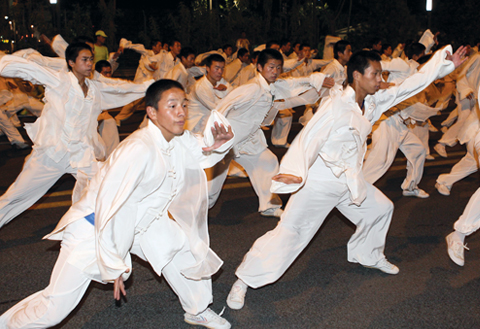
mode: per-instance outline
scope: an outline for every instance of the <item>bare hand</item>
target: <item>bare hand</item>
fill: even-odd
[[[51,45],[52,42],[51,39],[48,38],[45,34],[41,34],[40,37],[41,40],[45,43],[49,45]]]
[[[221,91],[225,91],[227,88],[224,84],[220,84],[220,85],[214,87],[214,89]]]
[[[381,81],[380,84],[380,89],[387,89],[391,86],[392,86],[396,85],[394,83],[390,83]]]
[[[218,148],[226,142],[233,138],[233,132],[230,125],[226,128],[223,124],[219,125],[218,122],[214,122],[214,127],[211,128],[214,139],[214,144],[211,146],[202,148],[203,151],[208,152],[212,151]]]
[[[333,78],[327,77],[326,77],[323,82],[322,87],[327,88],[332,88],[335,84],[335,80]]]
[[[299,184],[302,182],[302,178],[294,175],[286,174],[278,174],[272,177],[272,180],[284,183],[285,184]]]
[[[452,55],[447,50],[447,55],[446,59],[449,60],[451,60],[454,64],[456,69],[458,67],[466,61],[469,58],[465,56],[466,54],[467,48],[464,46],[462,46],[458,48],[456,52]]]
[[[122,276],[120,274],[120,277],[115,280],[114,283],[113,294],[114,292],[114,299],[116,300],[120,300],[122,295],[126,297],[126,293],[124,284]],[[125,272],[125,273],[129,273],[130,270],[128,268]]]

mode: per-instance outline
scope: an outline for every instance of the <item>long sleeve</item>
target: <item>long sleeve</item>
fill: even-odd
[[[153,83],[153,80],[149,80],[144,82],[140,84],[134,83],[127,81],[117,81],[107,82],[103,81],[93,81],[97,86],[100,91],[101,95],[101,109],[104,110],[120,107],[130,103],[145,96],[146,89]]]
[[[136,209],[130,209],[127,205],[135,203],[132,199],[134,192],[138,189],[148,165],[152,161],[149,156],[149,147],[143,143],[127,143],[113,153],[106,163],[107,169],[99,188],[96,201],[95,214],[96,249],[98,264],[103,281],[109,282],[118,278],[130,267],[124,262],[134,238],[136,219]],[[156,167],[155,170],[160,170],[165,169]]]
[[[49,68],[41,66],[33,62],[17,56],[5,55],[0,61],[0,75],[5,77],[18,78],[29,81],[34,84],[40,84],[52,88],[60,88],[61,86],[58,72]]]

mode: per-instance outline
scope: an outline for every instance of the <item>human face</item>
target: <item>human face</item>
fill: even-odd
[[[349,61],[352,54],[352,50],[350,45],[347,45],[344,52],[342,53],[339,52],[339,62],[343,65],[344,65]]]
[[[106,38],[102,36],[97,36],[97,42],[101,45],[103,45],[105,42]]]
[[[92,71],[93,65],[93,55],[91,51],[86,49],[82,49],[79,53],[75,61],[69,60],[69,65],[71,66],[72,70],[72,71],[76,76],[80,78],[84,78],[89,77]]]
[[[112,75],[112,68],[107,66],[108,67],[103,67],[101,72],[99,73],[102,75],[106,77],[111,77]]]
[[[225,62],[221,62],[213,61],[211,65],[211,66],[206,68],[207,72],[207,78],[214,86],[219,81],[220,81],[223,75],[225,66]]]
[[[152,48],[153,52],[156,54],[158,54],[162,49],[162,44],[161,42],[157,42]]]
[[[311,56],[311,48],[309,47],[304,47],[302,50],[302,54],[303,58],[309,59]]]
[[[390,45],[388,48],[384,50],[384,54],[388,56],[391,56],[393,52],[392,48]]]
[[[300,44],[298,43],[296,43],[293,49],[296,54],[297,52],[297,56],[300,52]]]
[[[224,51],[227,56],[228,57],[232,55],[233,53],[233,48],[231,47],[227,47]]]
[[[289,41],[287,44],[282,46],[282,52],[286,53],[286,52],[290,51],[291,47],[291,43]]]
[[[185,93],[183,90],[177,88],[173,88],[163,92],[160,99],[157,104],[157,109],[150,106],[147,107],[147,113],[150,119],[161,131],[165,139],[169,142],[176,136],[181,136],[184,131],[185,118],[187,113],[187,101]]]
[[[359,90],[367,95],[373,95],[379,90],[382,79],[382,69],[379,61],[369,61],[370,65],[366,68],[363,75],[357,71],[354,72],[354,79],[356,80]]]
[[[247,63],[249,59],[249,53],[245,53],[245,55],[240,57],[238,57],[241,62],[243,63]]]
[[[382,43],[381,41],[378,43],[373,45],[372,48],[374,50],[381,51],[382,47]]]
[[[278,51],[280,50],[280,45],[278,44],[272,44],[270,48],[270,49],[274,49]]]
[[[175,41],[173,45],[173,46],[170,47],[170,51],[176,56],[178,56],[180,54],[181,48],[181,43],[177,41]]]
[[[191,54],[186,57],[188,58],[182,57],[181,59],[182,63],[187,69],[193,67],[194,65],[195,55],[193,54]]]
[[[283,67],[282,66],[282,62],[281,60],[273,59],[269,59],[262,68],[261,64],[257,64],[257,68],[258,70],[262,75],[268,83],[274,83],[278,77],[282,72]]]

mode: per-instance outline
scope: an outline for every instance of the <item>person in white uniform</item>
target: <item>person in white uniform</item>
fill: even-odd
[[[189,70],[194,66],[195,55],[195,51],[190,47],[185,47],[181,49],[179,56],[180,60],[169,72],[167,72],[164,78],[174,80],[180,82],[188,95],[196,81],[193,75]]]
[[[111,156],[101,167],[84,192],[81,199],[70,208],[53,231],[45,238],[62,241],[59,256],[53,269],[49,285],[44,289],[19,302],[0,317],[0,328],[47,328],[60,323],[80,302],[92,280],[105,284],[113,283],[113,294],[116,301],[126,294],[124,282],[132,272],[131,253],[150,263],[157,274],[163,276],[178,296],[185,311],[184,319],[187,323],[214,328],[230,328],[230,324],[207,307],[213,301],[210,277],[221,267],[222,261],[209,247],[207,216],[206,178],[201,166],[210,166],[223,157],[223,153],[231,146],[232,130],[215,122],[208,129],[210,145],[202,149],[203,139],[198,140],[182,128],[187,109],[185,93],[178,81],[162,80],[151,85],[147,91],[146,102],[149,119],[147,128],[138,130],[121,143]]]
[[[77,176],[79,170],[88,176],[93,174],[96,160],[104,158],[105,151],[97,132],[97,118],[101,111],[122,106],[144,96],[145,89],[154,81],[148,81],[143,84],[136,84],[124,81],[120,83],[110,84],[105,81],[89,79],[93,66],[93,58],[91,48],[82,42],[68,46],[66,54],[66,61],[69,71],[65,69],[59,71],[41,66],[34,62],[15,56],[5,55],[0,61],[0,75],[8,77],[18,77],[36,84],[43,84],[46,89],[46,104],[40,117],[32,124],[25,125],[28,135],[34,144],[32,153],[27,157],[21,172],[16,180],[0,198],[0,228],[35,203],[65,172]]]
[[[448,255],[453,262],[460,266],[464,266],[465,262],[464,255],[464,250],[468,249],[464,243],[466,237],[477,231],[480,227],[480,187],[471,197],[464,211],[457,221],[454,224],[454,231],[446,237]],[[475,151],[477,157],[477,161],[480,161],[480,125],[478,121],[475,123],[476,129],[471,139],[471,143]]]
[[[225,67],[224,76],[225,80],[231,84],[238,77],[240,73],[249,63],[249,54],[248,50],[244,48],[240,48],[237,52],[237,58]]]
[[[305,78],[277,80],[282,71],[283,57],[276,49],[266,49],[260,53],[257,64],[258,75],[247,84],[236,88],[223,99],[217,107],[218,111],[226,116],[234,129],[236,135],[233,150],[220,162],[213,168],[213,179],[209,180],[209,197],[210,207],[214,206],[219,196],[228,171],[229,163],[233,159],[244,168],[248,175],[259,200],[259,212],[264,216],[280,216],[282,212],[280,198],[269,190],[271,179],[278,169],[278,159],[267,147],[264,132],[259,128],[263,125],[269,125],[278,112],[278,108],[275,107],[274,101],[296,96],[314,87],[318,91],[324,86],[333,87],[333,79],[325,78],[324,74],[318,73]]]
[[[349,261],[380,270],[389,274],[397,274],[400,270],[385,258],[384,252],[385,242],[393,211],[393,203],[375,187],[364,180],[362,173],[362,166],[367,137],[371,130],[372,123],[379,118],[382,112],[420,91],[434,80],[451,72],[462,61],[463,47],[450,56],[451,46],[440,52],[417,74],[407,79],[398,87],[379,91],[382,74],[379,55],[372,51],[362,51],[352,55],[347,67],[348,86],[344,89],[337,85],[330,90],[331,96],[326,99],[313,118],[296,138],[282,161],[279,173],[273,177],[271,192],[293,193],[276,228],[257,239],[236,271],[237,280],[233,285],[227,299],[228,306],[233,309],[241,309],[244,304],[247,287],[258,288],[277,281],[285,272],[313,238],[331,209],[336,208],[358,227],[347,245]]]
[[[189,109],[185,125],[186,129],[194,133],[201,133],[204,129],[211,111],[216,108],[221,101],[223,99],[232,91],[232,87],[223,77],[225,66],[225,59],[220,54],[212,54],[206,58],[205,62],[206,68],[206,74],[196,82],[188,96],[189,102]]]

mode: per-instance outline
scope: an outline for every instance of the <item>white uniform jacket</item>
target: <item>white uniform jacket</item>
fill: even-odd
[[[280,173],[291,174],[302,178],[302,182],[298,184],[284,184],[276,181],[272,182],[271,193],[293,193],[302,187],[307,178],[309,170],[319,155],[336,176],[345,175],[352,203],[360,205],[366,197],[366,183],[363,177],[362,168],[366,147],[366,139],[371,130],[372,125],[381,115],[386,110],[421,91],[433,81],[446,75],[453,71],[454,63],[445,59],[447,51],[452,51],[451,46],[447,46],[442,50],[437,52],[427,64],[416,74],[406,79],[401,85],[387,89],[379,91],[373,95],[366,95],[364,107],[365,111],[364,115],[355,100],[355,91],[349,86],[344,89],[337,85],[331,89],[330,97],[326,99],[311,120],[295,139],[283,159],[280,166]]]
[[[36,84],[41,84],[45,86],[45,106],[41,115],[34,123],[25,125],[28,134],[37,150],[44,150],[51,159],[58,162],[68,153],[70,154],[70,164],[73,168],[84,167],[89,167],[94,160],[103,158],[105,151],[97,132],[97,118],[101,111],[119,107],[145,96],[145,89],[154,81],[148,81],[143,84],[136,84],[125,81],[105,82],[108,80],[85,80],[88,87],[88,94],[86,98],[74,74],[65,70],[56,71],[47,67],[43,67],[33,62],[20,57],[6,55],[0,61],[0,72],[1,76],[21,78]]]
[[[188,241],[191,251],[198,263],[192,267],[181,269],[182,274],[191,279],[196,280],[209,277],[217,271],[223,262],[209,247],[209,240],[207,220],[207,182],[203,168],[210,167],[223,158],[224,154],[231,146],[231,141],[221,146],[221,148],[207,155],[202,152],[203,141],[187,131],[182,135],[167,142],[159,128],[149,121],[147,127],[136,131],[119,145],[107,160],[99,166],[99,170],[83,192],[81,199],[73,205],[62,218],[53,232],[44,238],[61,241],[65,226],[78,220],[83,220],[94,212],[95,236],[83,242],[81,247],[75,250],[76,256],[69,261],[92,279],[101,282],[110,282],[122,275],[126,280],[131,273],[131,259],[129,252],[135,240],[140,242],[140,247],[145,254],[155,253],[158,261],[152,265],[158,274],[183,246],[185,237]],[[160,225],[160,229],[149,229]],[[130,273],[125,273],[128,268]]]
[[[321,73],[316,73],[308,77],[302,78],[278,79],[274,84],[269,84],[261,74],[259,74],[247,84],[236,88],[221,101],[217,108],[218,112],[222,113],[229,121],[235,133],[234,149],[236,156],[241,153],[248,154],[260,154],[267,146],[264,134],[260,128],[262,124],[269,125],[273,120],[278,112],[278,108],[274,107],[274,100],[287,99],[298,95],[313,87],[319,91],[322,87],[323,81],[325,76]]]
[[[336,84],[343,85],[343,84],[347,77],[345,67],[339,63],[337,59],[333,59],[322,71],[326,76],[334,79]]]
[[[188,96],[189,103],[188,106],[188,113],[185,128],[195,133],[200,133],[204,130],[206,122],[212,110],[215,109],[222,99],[226,97],[233,89],[231,85],[223,78],[216,84],[217,86],[222,84],[226,86],[226,90],[222,91],[215,89],[209,80],[204,76],[196,82]]]

